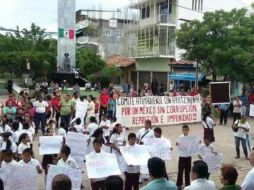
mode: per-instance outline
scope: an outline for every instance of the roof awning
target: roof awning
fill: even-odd
[[[196,73],[173,73],[169,74],[169,79],[171,80],[175,80],[190,81],[196,81]],[[204,77],[204,75],[203,74],[199,74],[198,77],[198,81],[201,81]]]
[[[168,64],[169,60],[170,59],[162,58],[142,58],[140,59],[136,59],[136,71],[150,72],[169,72],[170,70],[170,68]]]

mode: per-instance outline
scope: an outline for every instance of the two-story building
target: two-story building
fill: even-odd
[[[226,11],[229,11],[234,8],[242,8],[244,5],[242,0],[131,0],[130,9],[135,10],[133,14],[137,15],[138,13],[139,21],[135,27],[127,28],[125,36],[132,35],[136,36],[136,43],[132,43],[132,48],[127,47],[124,52],[126,56],[131,57],[136,59],[136,68],[140,69],[131,71],[132,75],[134,75],[128,78],[133,79],[139,77],[142,75],[143,77],[133,82],[138,86],[142,86],[144,82],[149,82],[154,80],[158,80],[166,86],[170,77],[170,68],[168,64],[182,59],[181,56],[183,51],[176,46],[176,30],[180,28],[181,23],[195,19],[202,20],[204,12],[222,9]],[[189,75],[195,76],[194,72]],[[158,74],[153,74],[155,72]]]

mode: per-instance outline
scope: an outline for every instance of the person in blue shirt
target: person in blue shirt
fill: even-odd
[[[148,166],[149,174],[152,180],[152,181],[142,188],[141,190],[177,190],[177,188],[176,184],[171,181],[167,180],[165,162],[159,158],[155,157],[148,159]]]
[[[219,105],[220,115],[220,125],[224,124],[223,123],[223,120],[224,122],[225,127],[227,123],[228,111],[228,110],[230,106],[229,104],[221,104]]]
[[[248,113],[247,114],[248,103],[248,99],[244,91],[243,92],[241,96],[240,97],[241,102],[242,100],[241,114],[242,115],[247,115]]]

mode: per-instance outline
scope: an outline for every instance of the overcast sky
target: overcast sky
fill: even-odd
[[[42,27],[47,29],[47,31],[56,31],[57,27],[57,0],[1,0],[0,11],[0,26],[7,28],[16,28],[17,24],[21,28],[29,27],[29,25],[33,22]],[[93,8],[98,9],[100,4],[102,5],[103,9],[114,9],[128,5],[128,0],[76,0],[76,9],[89,9]],[[241,0],[248,4],[254,1],[254,0]]]

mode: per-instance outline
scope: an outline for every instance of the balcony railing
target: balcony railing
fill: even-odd
[[[175,25],[176,23],[176,19],[175,15],[169,14],[159,14],[156,16],[152,16],[148,18],[142,19],[140,21],[139,27],[143,27],[157,24],[168,24]]]

